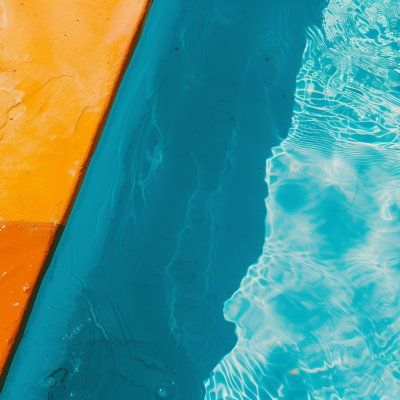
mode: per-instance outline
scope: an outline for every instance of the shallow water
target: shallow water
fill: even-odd
[[[242,0],[156,1],[108,121],[56,255],[47,274],[3,392],[3,399],[161,399],[361,399],[394,399],[398,394],[399,276],[397,243],[399,202],[398,123],[399,106],[398,33],[394,20],[400,19],[395,2],[335,0],[322,12],[325,1],[259,0],[249,3]]]
[[[219,363],[207,388],[207,399],[379,399],[393,399],[400,395],[399,353],[400,317],[399,297],[400,289],[400,256],[398,248],[400,198],[399,133],[398,129],[400,98],[398,62],[400,9],[397,2],[332,0],[325,11],[323,29],[311,29],[301,69],[297,79],[295,113],[288,137],[273,152],[267,166],[268,197],[267,202],[267,231],[262,258],[250,268],[239,289],[225,304],[225,317],[236,324],[239,340],[234,350]]]

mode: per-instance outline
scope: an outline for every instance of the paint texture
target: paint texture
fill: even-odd
[[[65,224],[126,67],[138,40],[151,4],[151,0],[87,0],[80,2],[69,0],[31,0],[27,1],[1,0],[0,5],[0,132],[0,201],[0,246],[1,308],[0,331],[0,372],[2,372],[14,340],[18,332],[32,288],[40,275],[57,227]]]

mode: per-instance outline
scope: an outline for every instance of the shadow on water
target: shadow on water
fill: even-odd
[[[219,360],[233,348],[236,342],[234,326],[223,318],[223,304],[239,286],[248,268],[261,254],[265,236],[265,163],[272,150],[286,135],[291,122],[296,79],[305,45],[304,29],[311,24],[319,24],[323,2],[290,0],[210,0],[174,2],[155,0],[140,44],[131,63],[56,256],[43,287],[10,375],[4,398],[14,398],[10,393],[22,393],[29,399],[38,379],[49,399],[60,400],[72,396],[82,399],[200,399],[204,397],[203,383]],[[48,331],[40,329],[47,307],[56,321]],[[149,50],[156,39],[159,59]],[[15,388],[22,379],[26,388]],[[42,349],[35,351],[35,337]],[[168,17],[170,26],[161,23]],[[35,372],[26,371],[36,364]],[[42,352],[49,361],[42,361]]]

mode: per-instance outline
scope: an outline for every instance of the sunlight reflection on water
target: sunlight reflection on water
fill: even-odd
[[[399,123],[400,103],[400,72],[398,63],[400,8],[397,1],[373,0],[332,0],[324,12],[323,29],[311,28],[302,66],[297,79],[295,111],[289,135],[273,153],[267,164],[267,181],[269,188],[266,225],[267,231],[263,253],[257,264],[251,266],[239,289],[225,304],[225,318],[235,323],[239,340],[233,351],[224,358],[214,370],[214,377],[207,382],[207,399],[368,399],[372,400],[395,399],[400,393],[399,348],[400,326],[400,254],[398,248],[400,205]]]

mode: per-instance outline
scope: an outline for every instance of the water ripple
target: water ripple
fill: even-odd
[[[219,363],[207,385],[207,399],[351,399],[390,400],[400,395],[399,353],[400,317],[400,253],[398,249],[398,233],[400,229],[400,187],[399,142],[400,72],[398,63],[400,8],[397,2],[381,0],[332,0],[324,12],[323,29],[311,28],[302,66],[297,79],[294,115],[288,137],[276,148],[267,163],[267,181],[269,188],[266,225],[267,231],[263,253],[257,264],[250,267],[238,290],[225,304],[225,318],[235,323],[239,339],[235,349]]]

